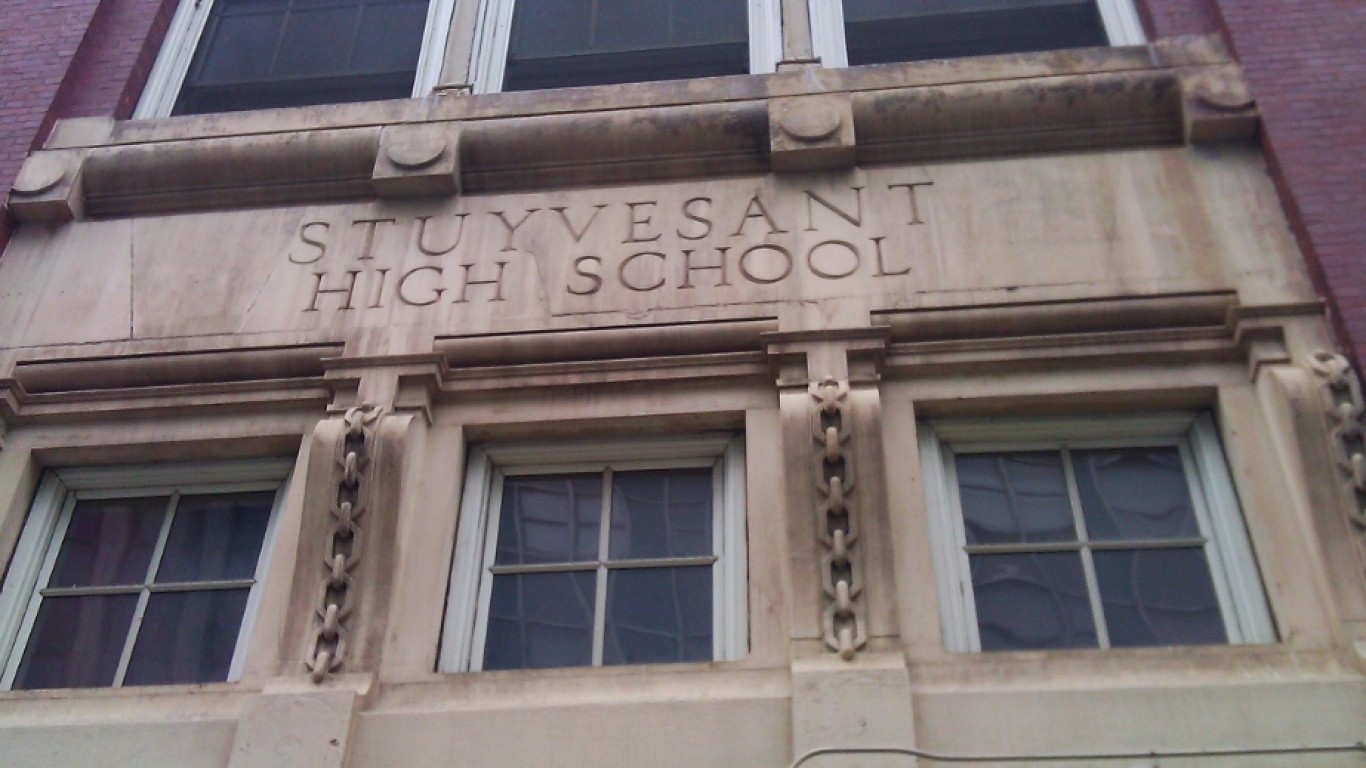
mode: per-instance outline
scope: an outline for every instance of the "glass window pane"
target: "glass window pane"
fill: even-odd
[[[708,566],[697,567],[624,569],[609,571],[608,591],[603,664],[623,664],[710,661],[713,657],[712,569]]]
[[[271,491],[241,493],[206,495],[187,495],[180,499],[156,577],[156,583],[218,580],[253,579],[275,496]]]
[[[1179,452],[1175,447],[1101,450],[1080,450],[1072,452],[1073,464],[1088,533],[1093,540],[1148,539],[1198,537],[1200,533],[1191,502],[1187,481]]]
[[[13,685],[14,689],[106,687],[112,685],[138,599],[138,593],[111,595],[43,598],[27,646]]]
[[[1095,0],[843,0],[846,42],[849,64],[856,65],[1106,45],[1108,40]]]
[[[272,71],[280,28],[286,16],[284,12],[256,7],[246,8],[239,11],[233,5],[219,1],[214,6],[199,45],[188,78],[197,83],[227,83],[242,82],[266,77]]]
[[[1222,615],[1203,548],[1094,552],[1094,562],[1111,643],[1115,647],[1163,645],[1214,644],[1227,642]]]
[[[332,6],[291,12],[287,19],[276,65],[271,75],[284,77],[326,74],[340,74],[345,72],[357,29],[358,8],[351,6]]]
[[[609,553],[610,559],[634,559],[712,555],[713,475],[710,468],[660,470],[617,472],[613,474],[613,491]]]
[[[411,0],[404,2],[369,3],[363,9],[357,42],[351,58],[351,68],[357,72],[377,72],[410,71],[415,73],[426,23],[427,0]]]
[[[740,74],[748,71],[748,16],[746,0],[520,0],[516,1],[503,86],[506,91]]]
[[[1098,642],[1079,553],[1036,553],[969,556],[981,645],[983,651],[1032,649],[1097,647]]]
[[[47,587],[58,587],[142,584],[146,579],[151,559],[169,504],[167,496],[146,498],[83,500],[76,504]]]
[[[124,685],[147,685],[223,681],[227,679],[250,589],[238,589],[159,593],[150,595],[125,679]]]
[[[983,454],[959,454],[955,459],[967,544],[1075,541],[1077,536],[1060,455],[1055,452],[1014,452]]]
[[[545,668],[591,665],[592,654],[596,570],[563,573],[507,574],[494,576],[486,635],[483,668],[487,670]]]
[[[505,478],[503,486],[495,564],[499,565],[545,563],[596,560],[599,546],[603,477],[597,473],[586,474],[542,475]]]

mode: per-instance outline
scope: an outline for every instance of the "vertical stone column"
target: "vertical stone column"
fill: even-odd
[[[375,689],[391,604],[399,509],[408,446],[429,421],[428,407],[406,403],[398,394],[396,370],[367,371],[359,380],[343,378],[346,405],[337,407],[314,431],[306,477],[295,479],[305,483],[303,514],[289,612],[280,641],[277,677],[247,703],[233,746],[229,768],[344,767],[347,763],[347,748],[355,719]]]
[[[878,377],[886,337],[878,328],[845,331],[782,333],[770,337],[769,353],[777,369],[788,475],[788,533],[792,553],[793,755],[807,766],[861,766],[887,768],[915,765],[912,757],[894,752],[915,745],[909,675],[900,646],[885,487]]]

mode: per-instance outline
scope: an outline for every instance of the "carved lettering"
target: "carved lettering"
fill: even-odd
[[[330,224],[322,221],[311,221],[302,225],[299,230],[299,237],[302,242],[317,249],[317,255],[311,259],[296,259],[292,250],[287,257],[291,263],[303,265],[316,263],[326,255],[327,246],[326,241],[309,237],[310,228],[320,227],[324,236],[330,231]]]
[[[830,212],[855,226],[862,226],[863,213],[861,195],[862,187],[851,187],[855,195],[855,208],[856,212],[852,214],[843,209],[838,207],[815,192],[810,190],[805,190],[808,225],[804,231],[816,231],[812,202],[817,203]]]
[[[923,181],[919,182],[914,182],[888,185],[888,189],[906,189],[907,191],[910,210],[910,218],[907,223],[912,226],[924,224],[921,215],[919,204],[919,199],[917,193],[917,188],[933,185],[933,181]]]
[[[596,293],[602,288],[603,280],[598,271],[601,265],[602,259],[597,256],[588,255],[577,258],[574,263],[574,271],[576,275],[586,278],[592,282],[592,287],[584,290],[578,290],[571,286],[566,286],[567,292],[577,295],[590,295]],[[593,264],[593,271],[584,271],[584,266],[589,263]]]
[[[396,290],[398,299],[409,306],[426,306],[436,303],[445,291],[444,287],[435,286],[430,288],[430,297],[420,300],[410,297],[406,290],[408,282],[414,275],[426,272],[434,273],[439,282],[444,270],[436,266],[427,265],[415,268],[402,275],[397,284]]]
[[[556,212],[576,244],[580,242],[591,226],[595,221],[599,213],[608,206],[604,204],[598,204],[594,206],[594,211],[581,229],[576,230],[566,212],[567,208],[562,206],[549,208]]]
[[[624,286],[633,291],[642,292],[652,291],[661,287],[665,284],[665,278],[661,275],[656,282],[648,285],[638,285],[627,278],[627,269],[640,257],[656,257],[661,264],[661,273],[663,264],[666,260],[665,254],[657,252],[640,252],[633,254],[622,262],[618,270],[618,279]]]
[[[320,296],[324,294],[345,294],[345,300],[340,309],[350,311],[357,277],[359,270],[347,270],[346,286],[342,288],[323,288],[322,283],[327,274],[323,272],[314,272],[315,284],[311,301],[306,313],[319,311],[317,305]]]
[[[682,210],[684,217],[695,223],[703,225],[705,229],[698,235],[687,235],[680,229],[676,230],[677,235],[682,239],[691,240],[701,240],[711,235],[713,228],[713,222],[702,213],[694,211],[696,204],[704,203],[709,207],[712,203],[712,197],[694,197],[684,202]]]
[[[719,264],[693,264],[694,250],[683,250],[684,262],[683,280],[680,287],[686,289],[695,288],[691,282],[692,272],[714,270],[719,271],[719,279],[715,287],[722,287],[731,285],[728,280],[727,265],[727,255],[730,247],[716,247],[716,251],[719,256]]]
[[[874,245],[876,257],[877,269],[875,275],[879,277],[907,275],[911,272],[911,266],[899,271],[888,271],[884,259],[884,254],[882,246],[885,237],[875,237],[870,239]]]
[[[786,278],[791,272],[794,265],[792,254],[787,250],[779,246],[770,244],[761,244],[746,249],[739,258],[738,267],[745,279],[753,283],[766,285],[776,283]],[[779,274],[775,277],[766,278],[756,274],[749,266],[749,259],[752,255],[767,252],[778,254],[783,261],[783,266]]]
[[[789,230],[780,229],[759,197],[755,195],[750,200],[741,218],[740,222],[732,236],[742,236],[747,225],[751,219],[761,218],[766,222],[769,228],[769,234],[782,234]]]
[[[510,223],[502,211],[491,211],[491,214],[499,220],[507,231],[504,246],[501,248],[501,252],[507,252],[516,250],[513,243],[513,239],[516,231],[528,221],[533,214],[541,209],[536,208],[526,210],[525,214],[515,223]]]
[[[842,279],[855,273],[859,268],[861,259],[857,248],[851,243],[841,240],[827,240],[815,245],[808,251],[807,258],[808,267],[813,274],[824,279]],[[821,249],[827,247],[842,248],[852,256],[852,265],[845,271],[824,270],[816,265],[816,255]]]
[[[652,236],[643,236],[637,231],[641,227],[647,227],[651,225],[653,218],[653,213],[641,218],[637,207],[648,206],[652,208],[657,206],[656,201],[643,201],[626,203],[629,213],[628,217],[629,221],[627,238],[622,244],[652,242],[657,241],[661,238],[661,234],[657,232]]]
[[[416,243],[419,251],[428,256],[439,256],[453,251],[460,243],[463,233],[464,222],[469,213],[455,214],[457,226],[454,238],[450,245],[444,248],[438,248],[427,246],[426,239],[429,221],[434,217],[424,216],[416,217],[418,224]]]
[[[387,274],[392,270],[389,268],[376,269],[374,274],[378,275],[378,281],[373,279],[370,281],[376,283],[373,293],[373,300],[367,307],[374,309],[382,308],[385,284],[387,280]]]
[[[492,285],[496,287],[494,297],[488,301],[499,302],[504,301],[503,292],[503,283],[504,269],[508,261],[497,261],[497,274],[495,278],[491,279],[476,280],[471,278],[470,274],[475,265],[471,264],[461,265],[464,271],[463,276],[464,278],[459,298],[454,303],[468,303],[467,293],[471,285]]]
[[[379,218],[375,219],[361,219],[353,220],[352,227],[364,226],[364,238],[359,260],[368,260],[373,258],[372,251],[378,226],[385,223],[392,224],[396,223],[396,219],[388,218]]]

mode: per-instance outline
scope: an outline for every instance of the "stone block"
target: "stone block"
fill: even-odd
[[[396,125],[385,127],[381,135],[379,152],[375,162],[373,180],[376,192],[381,197],[393,198],[459,194],[459,129],[451,124],[424,124],[419,125]]]
[[[822,94],[816,95],[774,99],[770,102],[770,138],[772,168],[778,172],[800,172],[854,167],[855,159],[855,137],[852,98],[847,94]]]
[[[332,689],[267,692],[253,698],[247,703],[233,743],[229,768],[295,768],[299,766],[314,768],[342,768],[359,698],[357,691]]]
[[[16,219],[22,222],[44,222],[67,221],[79,218],[83,215],[83,194],[81,180],[84,153],[76,150],[38,151],[26,159],[14,182],[9,201],[9,207]]]

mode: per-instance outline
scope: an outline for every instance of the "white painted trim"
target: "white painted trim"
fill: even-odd
[[[238,680],[245,661],[246,645],[259,603],[264,573],[272,549],[292,464],[289,460],[265,459],[222,462],[122,467],[74,468],[46,472],[38,489],[0,595],[0,691],[11,688],[42,599],[38,587],[48,581],[77,500],[88,498],[124,498],[150,495],[165,496],[267,490],[276,491],[258,559],[257,568],[240,627],[228,680]],[[120,684],[136,634],[130,630],[115,678],[115,687]],[[172,518],[166,516],[150,567],[158,565]],[[140,595],[136,623],[147,598],[145,590]]]
[[[1200,534],[1206,539],[1205,553],[1230,644],[1275,643],[1276,634],[1234,488],[1212,419],[1207,413],[1170,413],[1063,419],[945,420],[919,426],[920,451],[945,647],[951,651],[980,651],[980,644],[954,456],[961,453],[1100,448],[1170,446],[1179,449]],[[1068,489],[1075,515],[1080,508],[1069,469]],[[1102,614],[1096,615],[1098,637],[1104,646]],[[1089,588],[1095,589],[1094,577],[1088,573]]]
[[[1098,8],[1110,42],[1111,46],[1141,45],[1147,42],[1140,19],[1137,13],[1133,0],[1097,0]]]
[[[781,0],[749,0],[748,17],[748,27],[750,62],[749,72],[753,74],[763,74],[775,72],[777,63],[781,59],[783,49],[781,11]]]
[[[165,117],[170,115],[189,68],[196,47],[207,21],[214,0],[182,0],[173,17],[166,34],[163,43],[133,115],[133,119],[145,119]]]
[[[487,567],[494,561],[504,477],[522,475],[654,468],[713,467],[715,474],[713,540],[716,561],[713,572],[713,631],[715,660],[742,659],[748,648],[748,620],[744,452],[742,436],[706,434],[674,438],[558,443],[514,443],[479,447],[470,451],[461,503],[438,666],[441,672],[481,671],[492,583]],[[600,660],[598,642],[602,595],[598,595],[595,617],[595,666]],[[610,507],[610,494],[604,493],[604,510]],[[598,590],[605,588],[605,580],[599,577]],[[605,536],[609,525],[600,527]]]
[[[452,26],[452,21],[455,10],[455,0],[430,0],[412,93],[413,98],[422,98],[440,83],[445,53]]]
[[[820,59],[823,67],[834,68],[848,67],[847,49],[844,28],[843,5],[841,0],[808,0],[808,11],[810,22],[812,49],[816,57]]]

